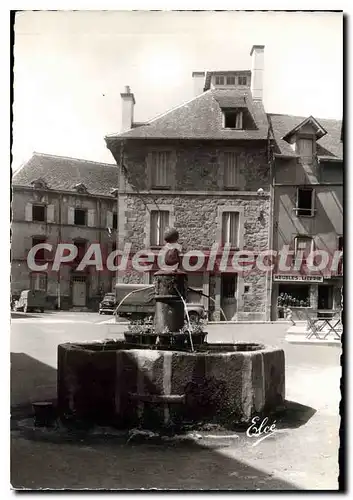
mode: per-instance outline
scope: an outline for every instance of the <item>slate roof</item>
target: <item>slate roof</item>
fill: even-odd
[[[13,186],[32,187],[32,182],[41,178],[48,185],[49,190],[60,191],[71,191],[77,193],[75,186],[82,183],[87,189],[88,194],[99,196],[112,196],[111,190],[118,187],[118,169],[116,165],[94,162],[86,160],[58,156],[34,152],[29,161],[13,174],[12,180]]]
[[[343,161],[343,145],[341,141],[341,128],[342,124],[341,120],[315,118],[318,123],[326,130],[327,134],[317,141],[317,155],[323,157],[336,158]],[[297,156],[289,144],[282,138],[285,136],[292,130],[305,120],[308,117],[302,117],[289,115],[275,114],[267,114],[272,125],[275,139],[279,149],[278,153],[286,156],[293,157]]]
[[[179,139],[232,140],[236,139],[249,140],[267,140],[268,128],[267,119],[262,102],[253,101],[249,89],[242,90],[238,89],[211,89],[178,107],[173,109],[141,126],[129,130],[123,133],[106,136],[107,143],[121,139]],[[247,107],[252,116],[258,130],[234,130],[224,129],[222,125],[223,114],[221,107]]]

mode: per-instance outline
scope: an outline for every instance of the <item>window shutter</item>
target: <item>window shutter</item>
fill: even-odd
[[[94,227],[95,223],[95,210],[93,209],[89,209],[88,212],[88,216],[87,225],[90,227]]]
[[[47,206],[47,222],[50,223],[54,223],[54,205],[52,204]]]
[[[224,155],[224,181],[225,187],[238,187],[239,181],[239,174],[238,155],[234,152],[226,152]]]
[[[151,214],[150,234],[150,243],[153,247],[154,246],[158,244],[158,235],[157,237],[158,231],[158,212],[156,211],[152,211]]]
[[[69,207],[68,210],[68,224],[74,225],[75,215],[75,208],[73,207]]]
[[[106,227],[111,228],[113,227],[113,213],[111,211],[107,211],[107,218]]]
[[[28,221],[32,221],[32,203],[27,203],[25,207],[25,220]]]

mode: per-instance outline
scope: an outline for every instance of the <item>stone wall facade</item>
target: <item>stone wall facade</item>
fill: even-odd
[[[229,144],[183,143],[161,145],[157,143],[147,147],[135,140],[134,143],[126,146],[124,159],[125,173],[121,180],[119,195],[119,248],[123,248],[125,243],[131,243],[132,253],[149,248],[151,211],[167,210],[170,214],[169,223],[178,229],[180,236],[179,240],[184,252],[196,250],[209,251],[215,243],[221,243],[222,212],[227,211],[239,211],[239,249],[250,250],[257,252],[268,249],[270,221],[269,173],[266,146]],[[271,300],[268,295],[267,276],[254,271],[253,273],[236,276],[236,313],[231,319],[236,320],[266,320],[269,309],[267,303]],[[150,177],[148,156],[150,151],[159,148],[172,148],[174,161],[170,174],[171,182],[168,190],[153,190],[149,184]],[[209,293],[211,298],[207,304],[211,319],[219,320],[222,301],[222,277],[220,273],[204,270],[204,293]],[[227,191],[224,186],[222,162],[222,153],[228,150],[237,151],[239,155],[240,174],[239,187],[236,191]],[[120,282],[131,282],[148,283],[148,278],[141,273],[131,271],[121,272],[118,278]],[[256,191],[261,188],[265,191],[261,197]]]

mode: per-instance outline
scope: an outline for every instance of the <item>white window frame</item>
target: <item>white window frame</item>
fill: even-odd
[[[242,86],[246,86],[247,84],[247,80],[248,82],[247,76],[243,75],[238,75],[238,85]],[[245,79],[245,83],[240,83],[240,79]]]
[[[217,226],[216,239],[215,243],[222,244],[223,228],[222,223],[223,225],[223,212],[235,212],[239,214],[238,237],[238,243],[237,247],[231,245],[231,248],[236,248],[243,249],[244,241],[244,206],[228,205],[218,206],[217,213],[217,218],[218,222]]]
[[[230,211],[224,211],[222,214],[222,242],[221,240],[222,245],[226,245],[227,244],[231,246],[232,247],[238,248],[239,246],[240,221],[240,217],[238,212]],[[237,227],[236,242],[231,242],[230,240],[231,224],[231,220],[233,217],[237,217]],[[226,228],[223,227],[223,223],[225,215],[227,217],[227,221],[226,222],[227,226]],[[224,230],[225,228],[226,237],[227,238],[223,238]]]
[[[220,85],[218,86],[222,86],[226,83],[223,82],[225,82],[224,77],[225,79],[224,75],[215,75],[215,84],[216,86]],[[222,83],[217,82],[217,79],[222,79]]]
[[[169,210],[158,210],[156,209],[151,211],[150,218],[150,246],[153,247],[162,247],[164,244],[163,234],[161,234],[160,219],[161,221],[161,213],[167,213],[168,215],[168,223],[166,227],[170,226],[170,214]],[[156,229],[152,227],[152,213],[158,213],[158,217]],[[154,230],[156,232],[154,240],[156,241],[156,243],[152,243],[152,234]]]
[[[236,83],[236,76],[229,75],[227,76],[226,77],[226,85],[230,85],[234,86]],[[234,80],[233,83],[229,83],[228,79],[232,79]]]
[[[316,196],[315,189],[311,187],[302,186],[298,186],[296,192],[296,207],[294,208],[295,214],[298,217],[311,217],[315,216],[316,211],[315,206],[315,200]],[[311,190],[312,192],[312,196],[310,214],[309,212],[309,208],[308,210],[308,214],[299,214],[299,211],[303,210],[307,210],[298,206],[299,200],[299,191],[301,190],[307,190],[307,191]]]

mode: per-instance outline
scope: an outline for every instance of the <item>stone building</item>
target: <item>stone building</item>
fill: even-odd
[[[221,308],[228,320],[270,320],[271,283],[269,273],[250,272],[240,273],[227,265],[223,272],[216,268],[207,269],[208,257],[212,245],[219,244],[219,257],[225,245],[230,247],[230,259],[237,249],[259,252],[268,248],[270,243],[270,204],[269,125],[262,101],[264,57],[264,46],[254,46],[251,51],[253,70],[194,72],[195,95],[194,99],[144,124],[133,122],[135,99],[128,86],[122,94],[122,133],[106,136],[107,145],[120,168],[118,203],[119,209],[118,245],[121,250],[126,242],[132,242],[132,252],[147,248],[157,252],[163,243],[162,237],[165,227],[174,225],[179,231],[183,252],[201,250],[206,256],[205,266],[189,274],[189,285],[202,291],[212,299],[196,296],[192,300],[202,300],[213,319],[221,319]],[[151,274],[131,270],[117,274],[120,282],[150,282]]]
[[[269,119],[275,140],[273,168],[273,250],[281,250],[286,244],[291,254],[289,260],[298,261],[297,272],[275,272],[273,276],[272,319],[278,319],[277,299],[280,294],[286,293],[294,299],[293,313],[296,318],[305,319],[309,311],[339,309],[343,282],[343,264],[339,261],[336,269],[332,262],[335,252],[343,251],[343,161],[342,126],[341,121],[315,118],[270,114]],[[320,257],[318,263],[318,271],[306,268],[306,258],[311,251],[325,251],[329,257],[328,265],[319,270]],[[301,251],[303,259],[297,259]]]
[[[88,266],[81,272],[75,270],[90,243],[100,243],[103,254],[114,249],[116,244],[117,214],[116,190],[118,183],[118,168],[113,165],[97,163],[89,161],[44,154],[34,153],[31,159],[14,174],[12,181],[13,192],[12,197],[11,291],[13,297],[17,298],[22,290],[31,289],[40,289],[46,291],[49,300],[53,306],[62,308],[96,309],[102,293],[110,291],[114,285],[115,273],[105,269],[101,272],[93,266]],[[54,252],[58,243],[74,243],[78,249],[77,259],[70,264],[61,266],[59,272],[52,270]],[[41,272],[32,272],[27,266],[27,254],[34,245],[45,242],[53,245],[53,251],[38,251],[36,259],[39,265],[48,262],[48,270]]]

